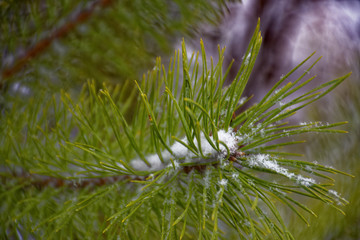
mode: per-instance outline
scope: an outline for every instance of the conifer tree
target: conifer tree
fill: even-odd
[[[1,207],[1,236],[10,239],[194,239],[265,239],[294,239],[281,214],[280,209],[289,209],[307,225],[308,217],[317,214],[305,204],[304,199],[313,198],[342,212],[341,206],[349,203],[330,187],[334,183],[333,174],[348,174],[310,160],[299,159],[299,153],[287,152],[284,147],[302,143],[291,138],[304,133],[345,133],[339,127],[346,122],[326,124],[305,121],[297,125],[286,124],[286,120],[298,111],[329,93],[346,79],[349,74],[320,85],[304,94],[297,93],[314,79],[306,74],[317,61],[310,56],[280,79],[261,101],[252,106],[243,108],[249,99],[242,95],[261,46],[261,35],[258,23],[237,75],[228,86],[224,84],[231,66],[223,68],[224,49],[219,48],[218,63],[207,57],[202,41],[201,52],[187,52],[185,40],[179,49],[164,63],[159,57],[152,61],[154,56],[169,53],[169,42],[182,34],[188,34],[188,26],[196,26],[200,20],[215,21],[224,6],[223,1],[129,1],[98,0],[90,3],[63,0],[56,3],[41,1],[21,3],[14,1],[1,2],[1,15],[6,20],[2,25],[2,43],[12,42],[4,47],[1,86],[0,150],[2,183],[0,195]],[[295,82],[287,82],[289,76],[309,61],[315,62]],[[10,53],[33,41],[31,47],[12,58]],[[150,69],[139,80],[138,73]],[[61,13],[57,4],[62,4]]]

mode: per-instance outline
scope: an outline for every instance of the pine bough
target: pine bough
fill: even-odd
[[[343,172],[312,162],[290,159],[298,154],[278,151],[285,146],[302,142],[298,141],[283,142],[290,136],[311,132],[345,132],[334,128],[345,123],[326,124],[306,123],[290,126],[283,122],[297,111],[325,95],[345,80],[348,75],[321,85],[303,94],[297,94],[301,89],[312,81],[315,77],[305,80],[306,72],[295,81],[284,84],[290,75],[304,64],[311,56],[282,78],[260,102],[244,110],[240,110],[247,101],[242,95],[260,48],[261,38],[258,26],[251,40],[243,62],[236,77],[228,87],[223,85],[230,67],[226,71],[222,70],[224,49],[219,50],[219,63],[208,63],[203,44],[201,53],[193,53],[189,60],[184,43],[181,52],[176,51],[167,71],[158,59],[155,67],[139,82],[129,81],[122,85],[110,86],[97,89],[91,81],[77,97],[64,92],[59,96],[35,98],[26,106],[13,105],[2,119],[1,128],[2,181],[0,197],[1,205],[1,235],[12,238],[46,238],[93,239],[97,238],[144,239],[212,239],[234,237],[241,239],[292,239],[279,212],[277,203],[284,203],[307,224],[306,215],[316,214],[301,202],[299,196],[317,199],[341,211],[340,206],[348,203],[338,193],[329,188],[334,180],[329,175]]]

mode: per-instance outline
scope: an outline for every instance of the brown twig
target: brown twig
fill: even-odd
[[[68,189],[79,189],[90,188],[90,189],[101,186],[114,184],[114,183],[122,181],[139,180],[145,180],[145,177],[134,176],[128,175],[116,176],[100,177],[96,178],[72,179],[71,180],[58,177],[51,176],[47,176],[35,174],[31,174],[25,171],[18,173],[14,173],[3,175],[1,177],[1,182],[6,185],[6,183],[14,180],[15,178],[17,182],[26,184],[26,187],[33,186],[39,190],[43,189],[47,187],[58,188],[65,187]]]
[[[36,43],[26,51],[22,56],[18,58],[12,66],[3,70],[2,75],[3,80],[12,76],[16,73],[20,71],[29,60],[39,55],[47,49],[51,44],[55,40],[66,36],[75,29],[75,27],[88,20],[92,16],[94,12],[97,7],[104,8],[110,6],[115,0],[95,0],[90,6],[90,7],[79,12],[76,16],[65,23],[60,27],[56,29],[48,36]]]
[[[7,181],[11,181],[14,179],[21,183],[26,183],[26,186],[33,186],[40,190],[49,187],[58,188],[65,187],[68,189],[81,189],[88,188],[92,189],[96,187],[113,184],[119,182],[123,181],[131,182],[131,180],[139,180],[144,181],[150,176],[123,175],[117,176],[97,177],[91,178],[66,179],[58,177],[51,176],[47,176],[36,174],[32,174],[24,170],[18,172],[13,172],[4,175],[0,175],[1,183],[6,185]],[[189,166],[183,166],[181,171],[188,175],[191,171],[195,171],[201,174],[203,174],[209,166],[215,167],[216,168],[220,166],[216,163],[211,164],[201,164]],[[247,155],[243,152],[239,151],[230,155],[228,162],[236,162],[237,159]],[[241,163],[236,167],[242,168]]]

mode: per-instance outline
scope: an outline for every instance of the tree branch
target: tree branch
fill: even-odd
[[[36,43],[31,47],[20,57],[8,68],[5,68],[2,72],[1,76],[3,81],[8,78],[12,76],[21,70],[28,61],[34,58],[44,52],[51,44],[55,40],[60,38],[64,38],[66,36],[71,32],[79,25],[83,23],[89,19],[94,13],[97,7],[104,8],[109,7],[115,0],[95,0],[88,8],[83,10],[78,13],[75,17],[71,18],[60,27],[56,29],[48,36]]]

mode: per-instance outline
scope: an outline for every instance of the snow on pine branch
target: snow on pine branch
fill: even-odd
[[[294,180],[300,185],[302,185],[308,187],[316,183],[314,179],[310,178],[308,178],[289,172],[289,170],[279,165],[276,161],[271,159],[270,155],[266,154],[254,154],[249,157],[248,165],[250,168],[257,167],[266,169],[274,171],[282,175],[287,177],[292,180]]]
[[[155,171],[163,168],[171,164],[170,157],[174,160],[175,164],[175,168],[179,166],[178,160],[186,162],[199,162],[203,160],[220,160],[225,158],[227,154],[227,150],[226,147],[220,144],[220,152],[213,148],[206,138],[203,132],[201,132],[200,137],[200,145],[196,138],[192,139],[199,149],[201,144],[202,154],[208,158],[203,159],[200,154],[196,155],[190,150],[185,146],[179,142],[175,142],[170,148],[173,153],[173,155],[168,151],[166,150],[161,153],[164,163],[162,163],[158,155],[159,154],[154,154],[146,156],[146,158],[151,165],[150,169],[141,159],[136,159],[132,160],[130,164],[135,170],[142,171]],[[218,132],[218,140],[224,143],[230,150],[230,154],[235,152],[238,148],[238,143],[241,138],[234,133],[230,127],[228,131],[220,130]],[[180,140],[188,145],[188,139],[186,137]],[[212,136],[210,136],[210,141],[211,140],[215,146],[216,144]]]

